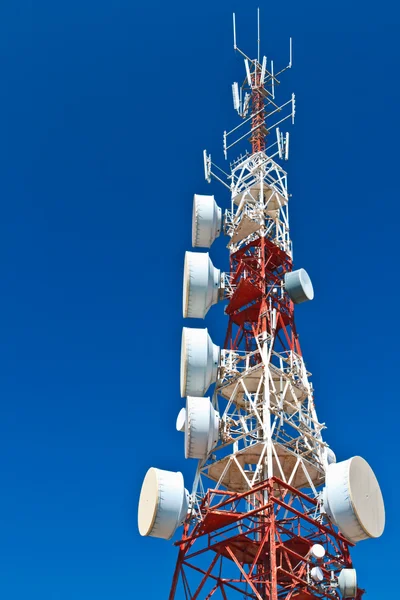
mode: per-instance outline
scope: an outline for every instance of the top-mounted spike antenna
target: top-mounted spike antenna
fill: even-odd
[[[288,67],[291,68],[292,66],[292,37],[290,37],[290,42],[289,47],[290,45],[290,50],[289,55],[290,53],[289,59],[289,63]]]
[[[236,40],[236,28],[235,13],[233,13],[233,39],[234,43],[233,45],[235,50],[237,49]]]
[[[257,52],[257,58],[258,64],[260,61],[260,10],[261,9],[257,8]]]

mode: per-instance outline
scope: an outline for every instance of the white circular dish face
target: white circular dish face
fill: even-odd
[[[313,567],[310,572],[312,580],[319,583],[323,581],[324,577],[322,569],[319,567]]]
[[[337,462],[336,456],[332,449],[331,448],[327,448],[326,451],[326,457],[328,465],[333,464]]]
[[[320,544],[314,544],[311,548],[310,552],[312,556],[316,559],[322,559],[325,555],[325,551],[324,547]]]
[[[184,487],[183,477],[180,472],[172,472],[154,468],[150,468],[146,474],[143,482],[139,501],[138,514],[138,525],[139,531],[142,536],[146,536],[157,537],[163,539],[171,539],[177,528],[185,521],[189,506],[189,495],[187,491]]]
[[[304,294],[308,300],[312,300],[314,297],[314,292],[312,283],[310,278],[308,274],[305,269],[300,269],[299,272],[300,276],[300,280]]]
[[[371,468],[363,458],[357,456],[345,461],[331,464],[327,467],[324,494],[324,506],[328,515],[344,536],[354,543],[366,539],[379,537],[383,532],[385,524],[385,512],[382,494],[377,480]]]
[[[349,485],[352,503],[361,526],[369,537],[376,538],[383,534],[385,523],[385,512],[383,499],[379,484],[373,471],[367,462],[362,457],[355,457],[350,461],[349,476]]]
[[[314,299],[314,292],[311,280],[305,269],[298,269],[298,270],[286,273],[284,277],[285,288],[290,298],[295,304],[299,304]]]
[[[345,568],[340,573],[338,579],[339,589],[342,595],[342,598],[346,599],[351,598],[355,598],[357,594],[357,577],[355,569]]]
[[[142,485],[139,502],[138,515],[138,521],[139,531],[142,536],[148,536],[151,532],[156,518],[159,500],[157,474],[157,469],[151,467],[147,472]]]
[[[177,431],[183,432],[185,430],[186,416],[186,409],[185,407],[180,410],[176,422],[176,427]]]

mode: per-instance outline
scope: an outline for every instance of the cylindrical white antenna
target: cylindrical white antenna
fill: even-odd
[[[244,59],[245,66],[247,78],[248,84],[251,89],[252,87],[252,85],[250,72],[249,63],[247,59]]]
[[[263,58],[261,72],[260,81],[260,85],[262,86],[264,82],[266,69],[267,58],[265,55]]]
[[[289,158],[289,132],[286,132],[285,147],[285,160],[288,160]]]
[[[234,49],[235,51],[237,47],[236,42],[236,26],[235,17],[235,13],[233,13],[233,31],[234,45]]]
[[[295,95],[296,94],[292,93],[292,124],[294,124],[295,116]]]
[[[258,34],[257,47],[258,49],[257,54],[257,59],[259,64],[260,60],[260,10],[261,9],[257,8],[257,26]]]
[[[292,66],[292,37],[290,37],[290,52],[289,63],[288,67],[291,68]]]
[[[282,151],[281,140],[281,136],[279,128],[277,126],[276,131],[277,139],[278,151],[278,155],[281,160],[282,158]]]
[[[238,83],[236,82],[235,81],[232,85],[232,89],[233,103],[234,109],[238,111],[240,106],[239,92]]]

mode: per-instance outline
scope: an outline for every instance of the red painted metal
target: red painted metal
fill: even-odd
[[[328,588],[324,591],[314,585],[308,574],[311,567],[315,565],[308,552],[314,543],[321,543],[327,551],[322,568],[327,578],[332,569],[337,575],[342,568],[352,568],[349,550],[350,543],[330,526],[323,525],[313,517],[317,501],[273,476],[252,490],[240,493],[209,489],[201,504],[202,521],[185,530],[183,537],[176,543],[180,550],[169,600],[193,600],[201,598],[277,600],[309,600],[315,598],[337,600],[337,596]],[[364,590],[359,589],[357,598],[361,599]]]
[[[260,84],[261,74],[261,70],[257,69],[252,78],[253,84],[253,88],[251,96],[252,108],[252,134],[250,138],[250,141],[252,145],[252,152],[255,153],[260,151],[264,151],[266,146],[265,139],[268,134],[268,131],[265,126],[264,96],[263,93],[265,93],[264,89]]]
[[[322,569],[328,579],[332,570],[337,576],[342,568],[352,568],[348,541],[330,525],[324,524],[315,516],[317,504],[316,500],[275,477],[271,477],[250,490],[241,493],[225,490],[209,490],[205,492],[200,507],[201,519],[185,525],[183,537],[176,544],[179,549],[169,600],[223,599],[288,600],[339,599],[330,587],[316,587],[309,575],[310,568],[316,564],[308,553],[314,543],[322,544],[326,551]],[[287,294],[282,293],[285,273],[292,271],[292,259],[273,241],[262,235],[230,255],[230,270],[232,291],[226,311],[229,321],[224,345],[225,349],[253,351],[257,349],[257,336],[266,332],[272,335],[274,346],[279,352],[292,351],[302,355],[294,320],[294,307]],[[250,140],[253,154],[265,150],[265,138],[268,132],[265,126],[264,96],[265,90],[261,87],[252,91],[252,132]],[[271,308],[276,308],[276,324],[270,322]],[[357,600],[361,600],[364,590],[358,589]],[[259,69],[253,76],[253,84],[260,76]]]
[[[277,312],[277,325],[275,333],[282,332],[276,339],[278,344],[282,345],[281,351],[294,349],[301,355],[300,347],[294,321],[294,315],[293,304],[286,294],[282,294],[283,280],[286,273],[292,271],[292,261],[290,256],[270,240],[264,237],[260,237],[241,248],[230,256],[230,272],[233,291],[226,309],[229,319],[228,330],[224,348],[236,350],[241,349],[249,351],[257,349],[255,337],[265,331],[272,333],[271,324],[269,320],[267,308],[272,306]]]

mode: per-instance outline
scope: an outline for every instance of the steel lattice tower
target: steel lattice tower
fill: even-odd
[[[170,538],[180,524],[184,525],[169,599],[250,598],[260,600],[309,600],[315,598],[361,598],[363,591],[358,586],[349,551],[357,541],[381,535],[384,525],[384,508],[379,486],[369,465],[359,456],[339,463],[323,438],[324,424],[320,423],[315,409],[313,388],[304,362],[294,319],[294,306],[313,298],[312,284],[304,269],[293,270],[293,255],[289,227],[287,174],[282,165],[289,155],[289,134],[282,134],[278,126],[295,118],[295,97],[280,105],[275,98],[282,74],[292,66],[292,47],[288,66],[275,73],[273,62],[263,58],[251,59],[237,47],[234,20],[234,49],[243,56],[246,76],[242,85],[232,84],[234,106],[243,122],[223,137],[224,153],[247,137],[252,149],[231,163],[226,179],[204,151],[205,179],[217,178],[229,191],[232,206],[223,215],[212,196],[195,196],[193,211],[193,247],[209,247],[221,230],[229,237],[230,272],[221,274],[205,252],[185,253],[184,317],[204,317],[211,305],[226,298],[227,332],[222,349],[213,344],[206,329],[183,328],[180,394],[187,399],[176,426],[185,433],[185,456],[199,460],[192,492],[185,491],[181,474],[150,469],[143,485],[139,511],[139,527],[142,534]],[[212,398],[204,397],[210,385],[216,383]]]

